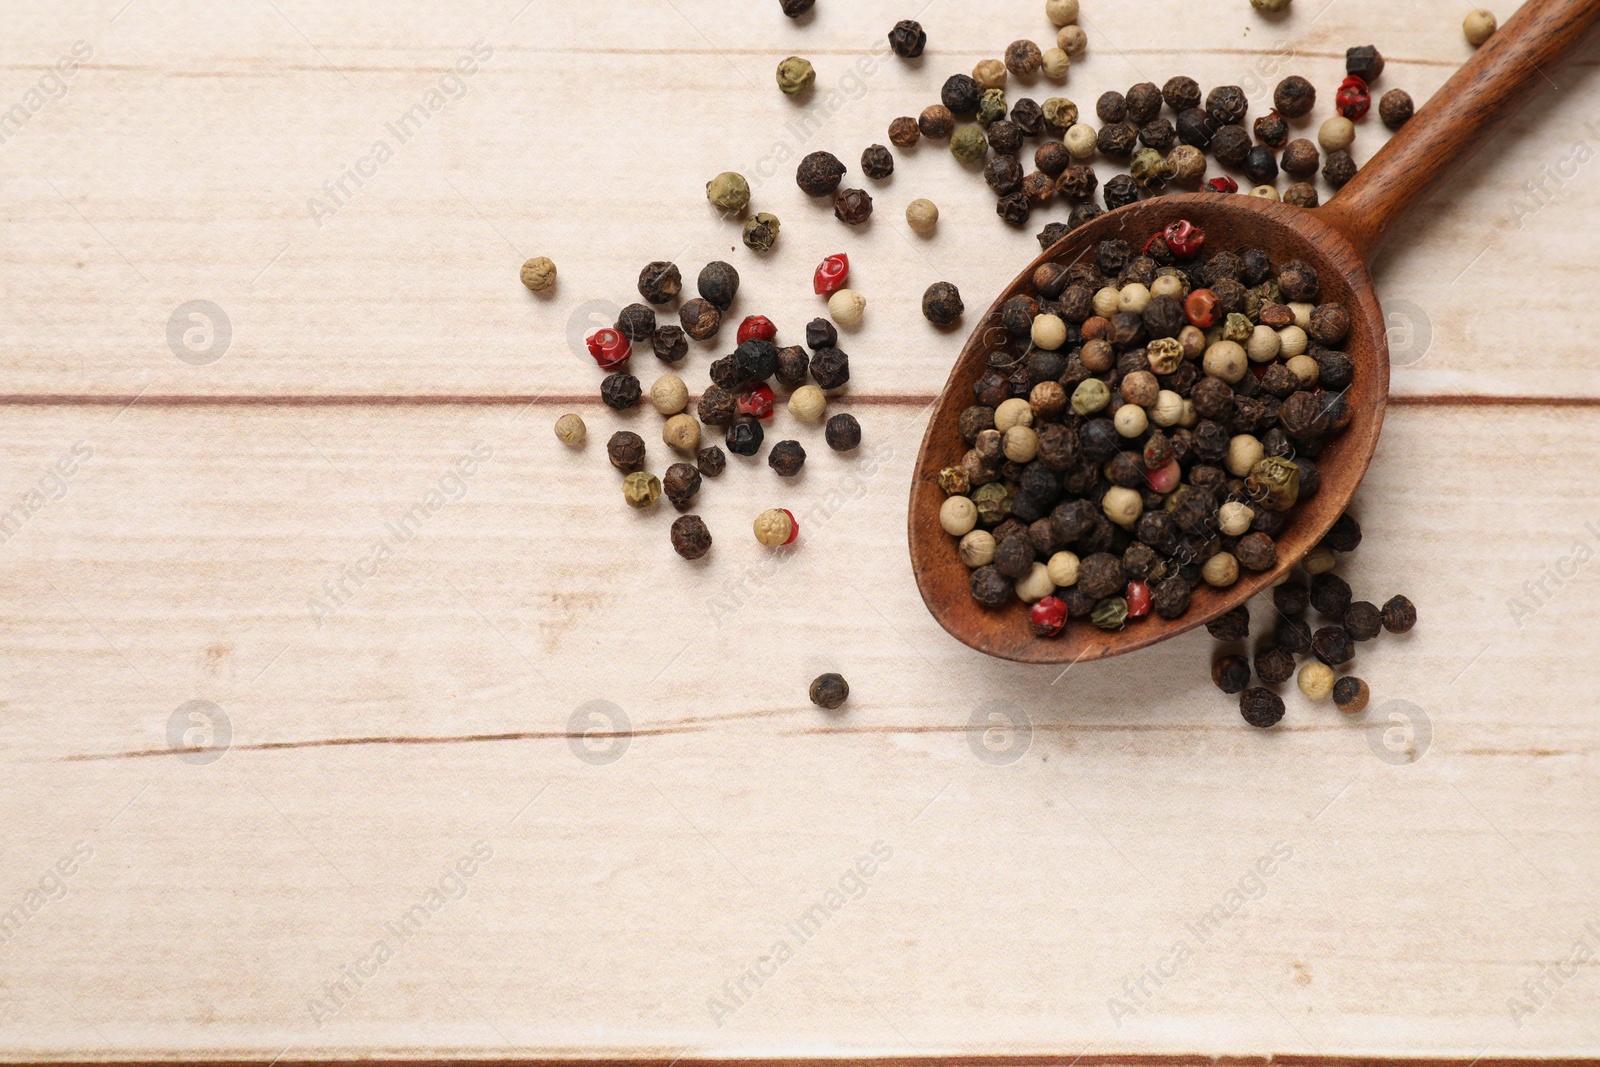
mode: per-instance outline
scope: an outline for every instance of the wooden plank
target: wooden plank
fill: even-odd
[[[916,301],[928,281],[957,281],[975,313],[1036,250],[1032,235],[998,225],[983,185],[932,143],[902,157],[895,179],[874,189],[880,213],[868,229],[848,233],[787,180],[796,153],[829,147],[850,162],[897,114],[916,114],[947,76],[1021,35],[1047,36],[1042,18],[941,3],[923,12],[933,45],[918,65],[873,53],[900,10],[878,2],[835,7],[795,25],[767,3],[533,6],[476,0],[433,11],[362,2],[331,9],[301,0],[195,14],[152,4],[105,0],[29,9],[0,44],[0,100],[25,100],[44,69],[84,40],[94,56],[0,146],[0,202],[13,234],[0,258],[0,287],[11,310],[0,330],[6,394],[489,395],[593,391],[597,375],[577,345],[592,317],[628,300],[643,261],[672,256],[692,271],[709,258],[732,257],[747,280],[737,311],[769,313],[791,334],[820,309],[806,282],[821,255],[847,249],[871,306],[868,326],[848,341],[857,354],[857,390],[897,394],[937,391],[961,341],[922,322]],[[1396,331],[1396,392],[1600,396],[1600,379],[1581,328],[1595,269],[1582,241],[1589,168],[1572,164],[1574,147],[1600,138],[1586,122],[1600,107],[1595,49],[1399,235],[1378,272]],[[1138,14],[1086,11],[1092,49],[1063,89],[1038,83],[1035,96],[1065,92],[1089,110],[1098,91],[1176,72],[1249,87],[1259,110],[1282,73],[1301,69],[1331,93],[1346,44],[1374,39],[1391,57],[1380,87],[1404,86],[1422,101],[1467,53],[1455,6],[1430,0],[1401,16],[1371,1],[1309,6],[1281,22],[1263,22],[1241,2],[1194,23],[1189,5],[1159,0]],[[728,167],[752,173],[759,203],[786,221],[779,254],[760,260],[738,246],[737,227],[711,217],[700,195],[706,178]],[[233,333],[227,352],[203,367],[180,361],[167,339],[174,312],[194,299],[221,306]],[[771,68],[790,51],[815,57],[823,91],[800,106],[772,91]],[[450,102],[403,140],[389,129],[465,60],[476,68]],[[552,299],[534,299],[514,281],[521,260],[537,251],[558,260],[564,281]],[[906,201],[926,194],[942,204],[941,233],[930,241],[911,236],[900,218]],[[382,139],[394,154],[358,183],[344,176]],[[1539,291],[1538,313],[1501,311],[1499,292]],[[1369,120],[1356,149],[1363,160],[1380,142],[1381,127]],[[708,345],[691,360],[692,376],[722,349]]]
[[[945,638],[917,601],[903,546],[904,487],[921,421],[915,407],[862,408],[867,454],[846,459],[817,446],[797,483],[740,460],[701,494],[718,546],[702,565],[684,564],[665,543],[671,512],[628,513],[600,448],[614,424],[654,425],[590,412],[590,446],[571,454],[553,440],[545,407],[144,409],[17,407],[0,442],[0,486],[52,496],[0,548],[6,672],[0,683],[1,908],[27,912],[0,944],[0,1057],[642,1056],[1034,1054],[1444,1057],[1595,1056],[1592,966],[1558,974],[1579,941],[1594,945],[1600,726],[1573,644],[1600,624],[1593,566],[1575,564],[1574,544],[1600,544],[1593,494],[1570,471],[1571,444],[1596,432],[1593,409],[1397,408],[1359,502],[1368,540],[1344,570],[1361,596],[1412,595],[1424,620],[1415,632],[1360,651],[1376,706],[1356,722],[1294,699],[1283,729],[1251,732],[1205,676],[1211,641],[1196,633],[1131,658],[1057,671],[984,660]],[[307,604],[432,491],[451,498],[319,627]],[[774,557],[744,533],[753,511],[782,502],[807,524],[797,549]],[[189,701],[208,700],[213,741],[226,715],[229,748],[211,763],[164,754],[170,730],[205,729]],[[623,738],[573,739],[573,712],[591,699],[620,706],[634,732]],[[805,683],[824,668],[847,674],[853,700],[833,716],[806,704]],[[1004,763],[1018,732],[974,730],[973,713],[990,701],[1026,717],[1027,750]],[[744,976],[782,939],[794,953],[759,984]],[[493,852],[461,880],[447,877],[480,840]],[[789,929],[821,901],[808,937]],[[1544,1004],[1514,1010],[1540,981]]]

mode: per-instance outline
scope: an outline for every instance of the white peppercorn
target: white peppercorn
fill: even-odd
[[[1060,27],[1076,23],[1079,16],[1080,0],[1047,0],[1045,7],[1047,16],[1053,25]]]
[[[1218,513],[1218,527],[1221,533],[1228,536],[1241,536],[1247,533],[1254,518],[1255,513],[1249,506],[1241,502],[1231,501],[1220,506]]]
[[[575,448],[580,447],[586,439],[586,427],[581,417],[575,414],[569,413],[560,417],[555,424],[555,433],[558,439],[569,446]]]
[[[1281,202],[1281,197],[1275,186],[1263,184],[1252,188],[1249,195],[1256,197],[1266,199],[1275,202]]]
[[[1329,152],[1348,149],[1353,142],[1355,135],[1355,127],[1352,121],[1342,116],[1335,116],[1325,121],[1319,129],[1318,140],[1323,150]]]
[[[674,374],[666,374],[657,379],[651,386],[650,393],[652,403],[660,414],[670,416],[684,411],[688,403],[688,390],[682,379]]]
[[[1007,69],[1004,63],[995,59],[988,59],[977,62],[972,72],[972,79],[981,87],[985,89],[1004,89],[1007,81]]]
[[[774,508],[763,512],[754,521],[753,527],[756,540],[767,547],[780,547],[786,545],[797,533],[793,517],[786,509]]]
[[[1315,306],[1309,302],[1295,301],[1287,305],[1294,316],[1294,325],[1303,330],[1309,330]]]
[[[1161,390],[1158,394],[1156,403],[1149,411],[1149,421],[1162,428],[1168,428],[1179,424],[1184,417],[1186,400],[1173,390]]]
[[[1316,386],[1320,375],[1320,366],[1314,358],[1303,354],[1297,354],[1288,359],[1286,363],[1287,369],[1296,376],[1302,389],[1309,390]]]
[[[1238,434],[1230,439],[1225,462],[1226,469],[1237,478],[1247,478],[1252,469],[1265,455],[1264,446],[1258,438],[1249,434]]]
[[[1279,331],[1275,331],[1278,347],[1275,356],[1280,354],[1287,359],[1303,355],[1307,352],[1309,341],[1305,331],[1300,325],[1292,325],[1283,328]],[[1270,327],[1260,327],[1256,329],[1266,329],[1270,331]]]
[[[837,324],[845,326],[854,326],[862,321],[867,301],[853,290],[847,288],[838,290],[829,298],[828,305],[830,315]]]
[[[1113,286],[1104,286],[1094,294],[1092,306],[1096,316],[1109,319],[1118,312],[1120,302],[1120,291]]]
[[[1313,700],[1321,700],[1326,698],[1332,693],[1336,679],[1335,673],[1331,667],[1319,661],[1312,661],[1307,663],[1300,669],[1297,680],[1298,687],[1305,696]]]
[[[1209,585],[1219,588],[1226,588],[1236,583],[1239,576],[1239,566],[1236,558],[1231,553],[1219,552],[1208,559],[1202,568],[1202,579]]]
[[[1141,283],[1131,282],[1121,288],[1118,294],[1117,311],[1142,314],[1149,305],[1152,297],[1151,290]]]
[[[1046,77],[1056,80],[1067,78],[1071,63],[1070,55],[1066,50],[1060,47],[1044,50],[1042,57],[1042,71]]]
[[[1048,569],[1045,564],[1034,562],[1026,576],[1016,582],[1015,589],[1019,598],[1027,603],[1034,603],[1054,593],[1056,588],[1049,576]]]
[[[526,261],[521,269],[521,282],[531,291],[537,293],[547,292],[554,287],[557,279],[557,269],[552,260],[547,257],[536,257]]]
[[[826,396],[821,389],[814,385],[804,385],[794,391],[789,398],[788,407],[789,413],[801,422],[819,422],[826,411]]]
[[[1031,426],[1033,421],[1032,407],[1028,400],[1017,396],[1003,401],[994,411],[994,428],[1003,434],[1012,428],[1018,426]]]
[[[1066,342],[1067,334],[1066,325],[1060,317],[1052,314],[1042,314],[1034,317],[1031,329],[1032,341],[1037,348],[1049,351],[1059,350]]]
[[[1107,490],[1102,500],[1102,509],[1108,519],[1120,526],[1131,529],[1143,512],[1143,497],[1136,489],[1114,486]]]
[[[1257,324],[1245,344],[1247,356],[1252,363],[1269,363],[1277,359],[1282,343],[1279,333],[1269,326]]]
[[[1057,46],[1070,57],[1076,57],[1081,55],[1085,52],[1087,45],[1087,33],[1079,26],[1073,24],[1062,27],[1057,34]]]
[[[1002,450],[1007,459],[1019,463],[1030,463],[1038,454],[1038,436],[1031,426],[1023,425],[1016,425],[1004,432],[1002,439]]]
[[[906,218],[908,226],[916,233],[925,235],[934,232],[939,218],[939,209],[931,200],[920,198],[911,202],[906,208]]]
[[[1463,24],[1463,30],[1466,38],[1472,46],[1479,47],[1486,43],[1497,31],[1498,25],[1496,16],[1489,9],[1479,8],[1468,13]]]
[[[1337,561],[1333,551],[1325,546],[1319,545],[1306,555],[1302,560],[1301,565],[1308,575],[1315,576],[1329,573],[1335,568]]]
[[[996,547],[996,543],[992,534],[984,530],[974,529],[961,538],[958,547],[959,554],[964,564],[972,569],[989,565],[993,561]]]
[[[1087,123],[1076,123],[1065,132],[1063,139],[1068,150],[1074,159],[1081,161],[1092,158],[1098,150],[1098,132]]]
[[[695,417],[686,413],[678,413],[668,418],[663,427],[663,442],[678,452],[691,453],[698,449],[701,439],[701,425]]]
[[[1113,415],[1113,421],[1116,431],[1124,438],[1138,438],[1148,429],[1148,417],[1144,409],[1133,403],[1126,403]]]
[[[1053,554],[1047,563],[1048,574],[1052,582],[1059,588],[1070,587],[1076,585],[1079,575],[1081,561],[1078,555],[1069,551],[1060,551]]]
[[[1231,385],[1240,382],[1248,371],[1248,359],[1245,349],[1235,342],[1223,340],[1210,345],[1207,349],[1203,358],[1203,368],[1206,373]]]
[[[961,537],[972,531],[977,526],[978,514],[976,506],[970,498],[963,496],[952,496],[945,499],[941,505],[939,515],[942,529],[952,536]]]

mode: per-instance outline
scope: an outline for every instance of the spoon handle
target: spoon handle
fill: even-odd
[[[1317,215],[1343,232],[1367,261],[1412,204],[1429,195],[1541,89],[1556,86],[1556,67],[1582,44],[1589,30],[1600,20],[1600,4],[1593,0],[1527,0],[1512,18],[1491,37]]]

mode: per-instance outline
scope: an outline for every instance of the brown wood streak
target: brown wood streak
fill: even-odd
[[[1358,173],[1324,209],[1332,223],[1344,232],[1367,260],[1412,206],[1438,187],[1544,88],[1555,86],[1548,73],[1579,48],[1600,17],[1600,7],[1591,0],[1527,0],[1519,10]]]

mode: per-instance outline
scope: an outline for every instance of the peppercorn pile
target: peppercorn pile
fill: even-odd
[[[835,324],[820,316],[806,327],[806,345],[776,346],[777,328],[767,316],[749,315],[737,327],[735,350],[709,364],[709,381],[689,414],[692,399],[682,378],[670,372],[658,378],[648,392],[652,404],[663,417],[662,442],[686,458],[669,465],[661,479],[645,470],[646,444],[638,434],[624,429],[613,434],[606,445],[610,463],[624,474],[624,501],[638,510],[653,508],[663,493],[680,512],[691,508],[705,477],[721,476],[728,462],[721,446],[702,446],[702,426],[722,427],[726,451],[749,457],[759,454],[765,438],[763,423],[773,415],[776,398],[770,379],[789,389],[788,411],[804,423],[822,422],[829,394],[844,387],[850,378],[849,357],[839,346]],[[683,290],[682,273],[674,263],[656,260],[642,268],[637,288],[645,303],[632,303],[621,311],[614,326],[594,331],[586,343],[599,368],[609,372],[601,384],[601,398],[608,407],[621,412],[637,406],[645,394],[630,367],[635,345],[648,343],[655,357],[671,367],[687,358],[690,340],[709,342],[716,338],[741,286],[738,271],[725,261],[706,264],[696,279],[697,297],[682,302],[677,309],[679,325],[658,324],[655,308],[678,302]],[[859,321],[865,301],[844,287],[849,275],[849,258],[839,254],[826,259],[815,272],[814,292],[827,297],[834,319],[847,324]],[[685,514],[673,523],[670,540],[678,554],[691,561],[708,554],[713,538],[701,517]],[[779,508],[763,512],[752,524],[757,540],[773,548],[793,543],[800,532],[791,511]],[[834,451],[851,452],[859,446],[862,432],[854,416],[841,412],[827,420],[823,440]],[[766,464],[783,479],[800,474],[807,456],[800,441],[784,440],[770,446]],[[587,431],[578,415],[568,414],[556,421],[556,437],[573,447],[582,445]]]
[[[1283,719],[1286,704],[1274,688],[1295,678],[1302,693],[1314,703],[1331,697],[1339,711],[1355,716],[1367,708],[1371,696],[1368,684],[1356,675],[1336,673],[1353,663],[1357,644],[1377,638],[1382,631],[1404,635],[1416,625],[1416,610],[1410,599],[1397,594],[1380,607],[1368,601],[1354,601],[1350,585],[1334,572],[1338,556],[1354,552],[1363,535],[1355,518],[1344,514],[1318,546],[1302,560],[1298,569],[1274,588],[1272,598],[1276,620],[1271,643],[1258,648],[1254,657],[1254,675],[1261,685],[1251,687],[1252,667],[1240,644],[1251,635],[1249,606],[1240,606],[1207,624],[1208,632],[1230,650],[1213,661],[1212,680],[1225,694],[1239,694],[1241,715],[1252,727],[1269,728]],[[1326,624],[1314,629],[1305,617],[1313,609]]]
[[[1296,260],[1277,262],[1264,250],[1221,251],[1202,259],[1206,235],[1190,223],[1178,221],[1136,250],[1121,238],[1102,241],[1091,259],[1040,265],[1033,278],[1037,295],[1014,296],[1001,310],[1005,343],[994,349],[958,424],[969,449],[960,464],[941,471],[941,522],[970,570],[971,596],[986,608],[1000,608],[1018,598],[1031,605],[1030,625],[1040,637],[1059,637],[1073,618],[1113,631],[1152,613],[1171,619],[1187,612],[1195,585],[1232,586],[1243,571],[1266,572],[1278,565],[1275,537],[1288,526],[1295,504],[1316,494],[1320,480],[1315,458],[1350,421],[1343,394],[1355,376],[1352,360],[1339,349],[1350,328],[1349,314],[1339,303],[1321,303],[1316,269]]]

